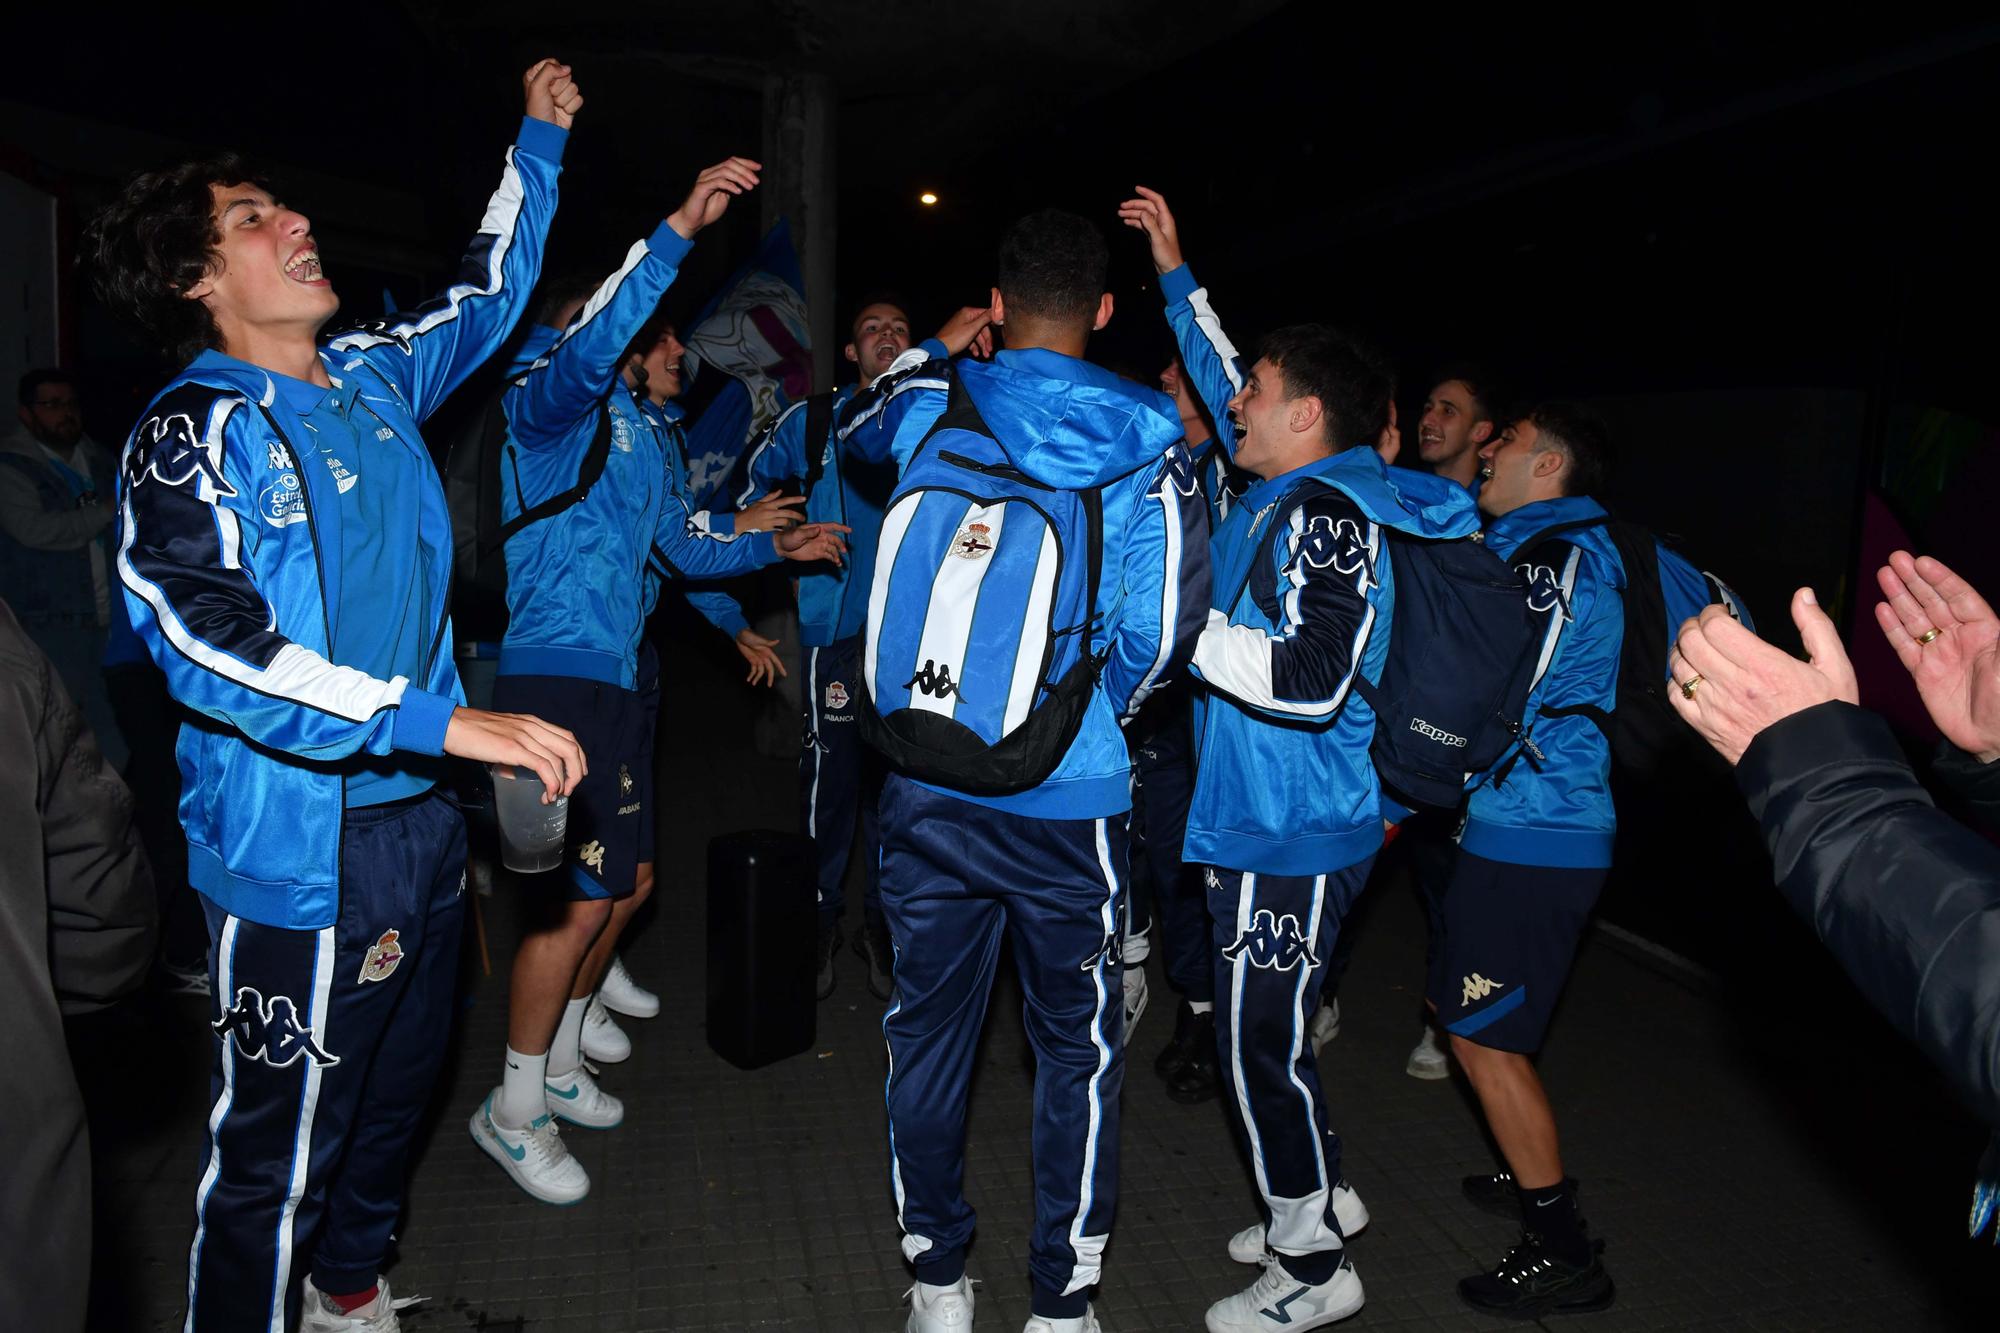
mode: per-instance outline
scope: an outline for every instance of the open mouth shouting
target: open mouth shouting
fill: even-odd
[[[285,264],[284,271],[288,278],[309,286],[324,286],[329,285],[322,272],[320,259],[315,242],[308,241],[297,250]]]

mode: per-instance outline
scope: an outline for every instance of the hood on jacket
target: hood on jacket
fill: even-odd
[[[1183,435],[1177,411],[1165,393],[1144,388],[1091,363],[1043,348],[1001,351],[991,362],[962,361],[954,368],[990,430],[1011,461],[1030,477],[1063,490],[1099,487],[1156,460]]]
[[[1586,496],[1568,496],[1529,503],[1493,519],[1486,527],[1486,543],[1504,559],[1510,560],[1525,544],[1554,529],[1573,523],[1582,523],[1556,535],[1583,550],[1595,560],[1612,586],[1622,590],[1628,585],[1621,557],[1606,525],[1610,516],[1596,500]]]
[[[1337,487],[1356,504],[1370,521],[1415,536],[1432,539],[1465,538],[1480,530],[1478,510],[1469,493],[1457,484],[1432,475],[1386,466],[1374,448],[1356,445],[1273,478],[1257,481],[1242,495],[1243,506],[1255,511],[1309,478]]]

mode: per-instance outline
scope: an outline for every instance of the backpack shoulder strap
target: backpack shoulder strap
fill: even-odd
[[[806,470],[802,492],[810,497],[824,473],[825,457],[833,422],[833,393],[829,391],[809,397],[806,401],[805,433]]]
[[[1610,525],[1614,522],[1607,517],[1590,517],[1558,523],[1535,533],[1516,547],[1513,558],[1518,559],[1524,557],[1546,542],[1566,537],[1570,533],[1593,527]]]
[[[575,485],[525,510],[514,518],[500,526],[491,549],[503,547],[506,541],[524,528],[563,511],[584,499],[602,475],[607,462],[612,434],[611,412],[608,407],[599,413],[595,430],[580,467],[578,480]]]

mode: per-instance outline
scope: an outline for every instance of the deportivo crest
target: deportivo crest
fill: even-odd
[[[970,521],[963,525],[954,536],[949,553],[954,556],[970,560],[984,558],[994,549],[989,524],[977,521]]]
[[[379,982],[388,978],[398,966],[405,956],[399,942],[399,930],[392,928],[383,932],[374,943],[369,946],[357,978],[357,983]]]
[[[606,849],[599,840],[592,840],[578,850],[578,859],[596,873],[601,875],[606,857]]]
[[[1516,567],[1517,571],[1528,584],[1527,600],[1531,611],[1543,614],[1559,610],[1565,621],[1573,621],[1573,614],[1568,599],[1554,570],[1550,566],[1525,563]]]
[[[1308,567],[1318,569],[1330,566],[1338,573],[1351,575],[1365,571],[1370,585],[1376,582],[1371,553],[1355,520],[1344,518],[1337,520],[1321,515],[1310,518],[1299,545],[1297,558]]]
[[[339,1063],[339,1059],[322,1048],[311,1028],[300,1023],[295,1002],[289,996],[277,995],[266,1001],[257,989],[245,986],[237,990],[235,1004],[210,1026],[221,1038],[233,1042],[242,1055],[283,1069],[305,1056],[315,1065],[324,1067]]]
[[[1495,991],[1504,987],[1507,983],[1487,979],[1476,972],[1463,977],[1462,1007],[1467,1007],[1476,1000],[1485,999]]]
[[[139,447],[135,452],[134,465],[140,467],[137,480],[150,477],[171,487],[180,488],[197,479],[206,481],[217,496],[234,497],[238,493],[224,476],[220,464],[220,438],[213,452],[197,438],[191,418],[184,412],[150,418],[140,426],[135,436]]]
[[[630,453],[633,448],[633,427],[625,417],[615,412],[612,415],[611,444],[621,452]]]
[[[634,781],[626,764],[621,763],[619,770],[619,787],[621,796],[630,794],[634,787]]]
[[[1254,966],[1276,971],[1289,971],[1303,962],[1309,967],[1319,966],[1319,960],[1313,956],[1297,917],[1289,914],[1279,918],[1269,909],[1259,909],[1248,928],[1242,931],[1234,942],[1221,951],[1232,962],[1244,957]]]
[[[825,706],[828,710],[837,711],[846,708],[850,701],[849,691],[843,682],[833,681],[828,684],[824,692]]]

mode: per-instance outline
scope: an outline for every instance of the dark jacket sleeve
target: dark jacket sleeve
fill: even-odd
[[[2000,1129],[2000,850],[1933,806],[1880,716],[1833,701],[1780,720],[1753,739],[1737,768],[1737,780],[1763,830],[1779,887],[1870,1001],[1941,1069],[1981,1118]]]
[[[1967,752],[1946,741],[1941,747],[1932,767],[1933,776],[1959,798],[1989,832],[2000,835],[2000,760],[1985,764]]]

